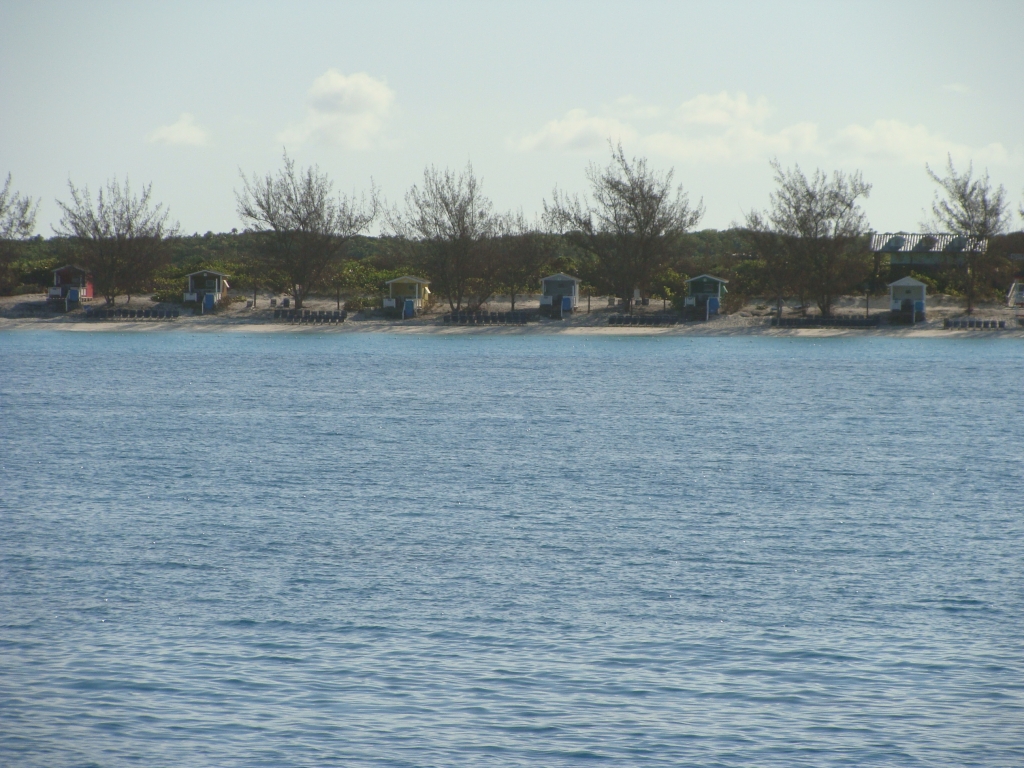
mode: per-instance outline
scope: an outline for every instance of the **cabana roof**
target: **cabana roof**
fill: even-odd
[[[225,273],[223,273],[213,270],[202,270],[187,274],[186,277],[192,277],[198,275],[213,275],[225,278],[230,276]]]
[[[552,275],[547,276],[541,279],[541,283],[548,280],[569,280],[578,283],[582,281],[578,278],[564,273],[557,273]]]
[[[973,238],[961,235],[947,234],[911,234],[910,233],[875,233],[871,235],[870,251],[874,252],[895,253],[954,253],[969,252],[982,253],[987,250],[987,238]]]
[[[702,274],[684,281],[686,283],[691,283],[698,280],[703,279],[709,279],[721,283],[726,283],[730,282],[726,279],[719,278],[708,274]]]
[[[908,276],[907,276],[889,284],[889,287],[928,287],[925,283]]]
[[[411,282],[420,284],[425,286],[430,284],[430,281],[419,277],[408,275],[386,281],[387,285],[400,282]]]
[[[88,274],[88,270],[78,265],[68,264],[53,270],[54,275],[55,274],[69,270],[74,270],[79,272]]]

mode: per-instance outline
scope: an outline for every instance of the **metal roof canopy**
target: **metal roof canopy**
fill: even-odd
[[[965,252],[984,253],[987,249],[987,238],[971,238],[963,235],[943,234],[875,233],[871,235],[870,251],[874,252],[895,253],[948,253],[952,254]]]

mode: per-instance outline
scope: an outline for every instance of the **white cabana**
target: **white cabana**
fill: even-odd
[[[908,276],[889,284],[891,312],[896,313],[913,323],[926,320],[926,284]]]
[[[580,279],[563,273],[558,273],[541,279],[541,288],[540,307],[551,306],[556,297],[562,297],[562,310],[570,309],[574,311],[578,307]]]

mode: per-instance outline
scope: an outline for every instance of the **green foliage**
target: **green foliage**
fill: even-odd
[[[687,274],[682,274],[672,267],[665,267],[654,276],[650,289],[651,297],[672,301],[674,306],[677,298],[685,298]]]
[[[375,308],[377,301],[358,296],[345,299],[345,310],[351,312],[357,312],[369,308]]]
[[[350,259],[339,263],[332,271],[327,280],[328,286],[344,296],[357,297],[382,297],[387,290],[386,282],[407,274],[409,270],[395,269],[383,269],[378,267],[369,259],[356,260]]]
[[[924,283],[927,287],[928,291],[935,292],[939,290],[938,285],[939,287],[938,281],[927,275],[912,270],[909,274],[910,277]]]

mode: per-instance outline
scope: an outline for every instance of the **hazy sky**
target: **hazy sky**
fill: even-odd
[[[240,174],[275,170],[285,147],[300,165],[317,164],[346,192],[368,190],[372,178],[390,200],[398,200],[429,164],[459,168],[470,160],[497,208],[538,212],[554,186],[584,192],[586,164],[607,162],[609,136],[661,169],[675,168],[676,180],[708,207],[702,227],[723,228],[766,205],[772,185],[771,156],[806,169],[860,169],[875,188],[865,206],[874,229],[917,230],[934,195],[924,164],[970,163],[1006,186],[1016,209],[1024,192],[1024,7],[1020,1],[974,2],[556,3],[56,3],[0,2],[0,174],[12,173],[17,190],[42,199],[38,231],[49,236],[69,180],[95,188],[114,175],[152,186],[186,233],[240,227],[234,208]]]

